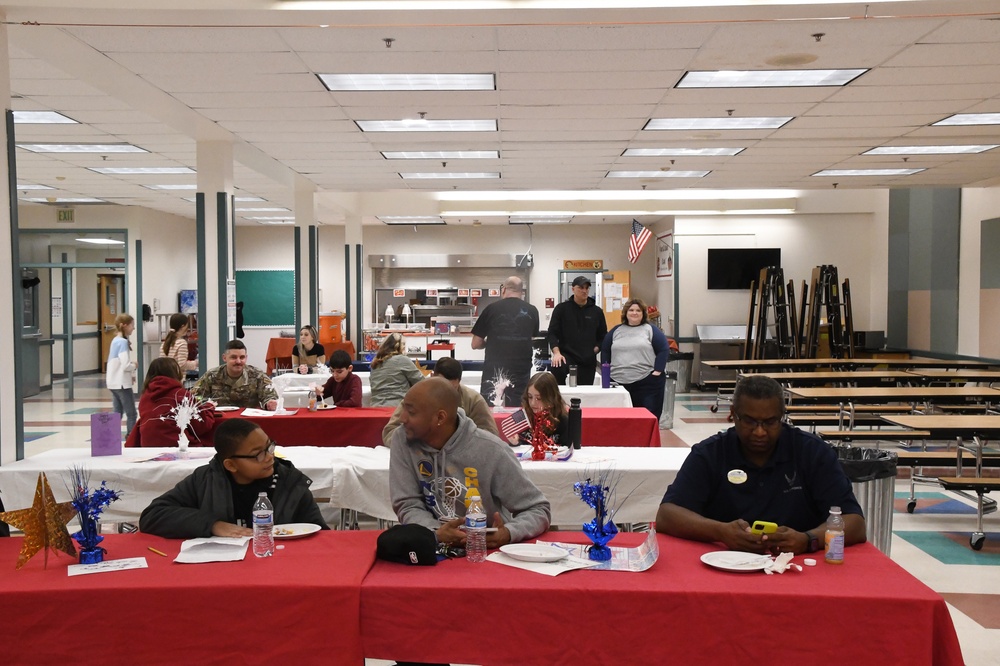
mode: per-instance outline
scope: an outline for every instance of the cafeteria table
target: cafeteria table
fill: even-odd
[[[593,518],[593,510],[573,494],[573,484],[600,469],[612,470],[618,477],[616,492],[623,504],[614,519],[621,523],[646,523],[653,520],[664,493],[689,453],[688,447],[647,449],[616,447],[585,447],[577,451],[569,461],[522,461],[523,470],[551,503],[553,525],[579,525]],[[330,503],[335,506],[355,510],[382,520],[396,520],[389,497],[389,450],[383,446],[371,449],[357,447],[344,450],[348,453],[334,464]]]
[[[109,505],[102,516],[106,522],[137,522],[141,512],[152,500],[170,489],[201,465],[207,464],[214,450],[191,448],[191,457],[183,460],[149,461],[158,455],[176,452],[176,448],[128,448],[121,455],[91,457],[89,448],[77,447],[50,450],[0,466],[0,480],[5,506],[10,510],[31,506],[39,471],[47,474],[57,500],[68,500],[66,488],[71,467],[81,466],[90,471],[93,484],[108,481],[108,486],[123,492],[121,499]],[[552,504],[554,524],[578,524],[586,518],[589,510],[572,492],[572,484],[593,469],[613,467],[619,476],[618,497],[629,496],[617,517],[623,522],[636,523],[652,520],[663,494],[689,452],[687,447],[650,449],[625,447],[587,448],[577,451],[569,462],[522,461],[524,470]],[[293,462],[312,482],[310,489],[320,506],[358,511],[382,520],[395,520],[389,497],[389,453],[386,447],[295,447],[278,447],[276,454]]]
[[[614,408],[586,407],[581,409],[582,415],[582,431],[581,435],[582,445],[586,447],[661,447],[658,419],[645,408]],[[503,421],[510,416],[512,410],[508,407],[508,411],[493,413],[499,431]]]
[[[930,439],[955,439],[957,443],[956,450],[956,475],[970,482],[983,477],[983,458],[986,441],[997,441],[1000,437],[1000,415],[981,415],[931,414],[929,415],[889,415],[881,417],[887,422],[910,429],[926,430],[931,433]],[[984,513],[989,513],[996,510],[996,501],[991,498],[984,497],[984,492],[977,491],[976,496],[970,498],[977,502],[977,528],[970,537],[970,546],[975,550],[981,549],[985,539],[983,524]],[[907,511],[913,513],[916,503],[912,482],[948,485],[937,478],[926,477],[922,474],[912,474],[910,497],[907,506]],[[971,452],[975,457],[975,470],[973,477],[963,477],[963,451]],[[963,490],[952,490],[962,495],[969,497]],[[966,443],[971,441],[971,447]]]
[[[242,410],[222,414],[223,419],[245,418],[257,424],[277,443],[286,446],[376,446],[382,444],[381,433],[394,410],[389,407],[368,407],[364,408],[337,408],[310,412],[305,408],[296,408],[293,414],[262,416],[243,416]],[[206,438],[204,445],[212,446],[211,440]]]
[[[813,388],[786,388],[791,403],[799,401],[833,404],[860,403],[864,404],[889,403],[909,403],[915,406],[921,403],[932,403],[944,401],[955,401],[975,404],[984,402],[984,410],[986,405],[1000,400],[1000,390],[985,386],[896,386],[874,387]]]
[[[48,568],[43,568],[44,553],[37,554],[19,571],[14,570],[22,538],[0,538],[0,587],[3,591],[3,662],[10,664],[47,664],[89,662],[113,664],[312,664],[316,663],[363,664],[359,611],[362,580],[374,562],[376,531],[331,532],[277,542],[285,546],[269,558],[254,558],[251,547],[243,561],[202,564],[173,563],[182,542],[143,534],[105,535],[106,559],[145,558],[148,568],[69,577],[66,568],[77,561],[64,554],[49,554]],[[150,551],[150,546],[169,555],[165,558]]]
[[[987,368],[996,363],[979,360],[963,360],[920,358],[915,357],[910,359],[886,358],[806,358],[784,359],[743,359],[701,360],[703,364],[718,369],[730,369],[744,372],[767,371],[779,371],[787,369],[808,370],[823,367],[832,367],[844,369],[859,369],[878,366],[894,369],[921,368],[954,369],[979,368]]]
[[[801,371],[779,372],[741,373],[741,377],[754,376],[763,376],[771,378],[783,385],[794,386],[819,386],[827,384],[865,386],[893,385],[910,383],[917,384],[922,383],[918,374],[901,371],[848,370],[846,371]]]
[[[805,664],[817,661],[817,650],[831,649],[837,663],[960,666],[964,658],[945,600],[868,543],[847,547],[844,565],[827,565],[820,556],[817,566],[778,575],[722,571],[703,565],[700,556],[721,546],[657,535],[660,557],[650,569],[641,573],[577,570],[550,577],[491,562],[477,564],[451,559],[429,568],[377,561],[362,584],[361,631],[366,658],[474,664]],[[544,535],[544,540],[583,542],[581,533],[555,532]],[[646,535],[622,532],[610,545],[635,545]],[[500,617],[507,619],[502,630],[495,627]]]

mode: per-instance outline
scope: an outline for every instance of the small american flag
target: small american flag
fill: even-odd
[[[635,263],[643,249],[652,236],[651,232],[637,221],[633,218],[629,244],[628,254],[630,263]]]
[[[519,409],[503,421],[500,424],[501,431],[505,438],[509,439],[521,432],[530,428],[530,424],[526,415],[523,409]]]

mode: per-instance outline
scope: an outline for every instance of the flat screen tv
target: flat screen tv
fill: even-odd
[[[760,269],[767,267],[780,267],[780,248],[721,248],[717,249],[708,249],[708,290],[742,290],[749,289],[752,282],[759,279]]]

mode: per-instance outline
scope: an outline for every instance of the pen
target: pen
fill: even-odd
[[[154,553],[164,557],[168,557],[169,556],[165,553],[159,550],[152,547],[148,547],[148,550],[152,551]]]

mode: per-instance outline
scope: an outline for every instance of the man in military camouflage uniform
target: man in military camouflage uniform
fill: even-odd
[[[193,387],[192,392],[198,399],[209,399],[222,406],[248,407],[275,411],[277,405],[277,394],[266,374],[256,367],[247,365],[247,354],[245,345],[239,340],[232,340],[227,343],[223,357],[224,364],[207,372]]]

